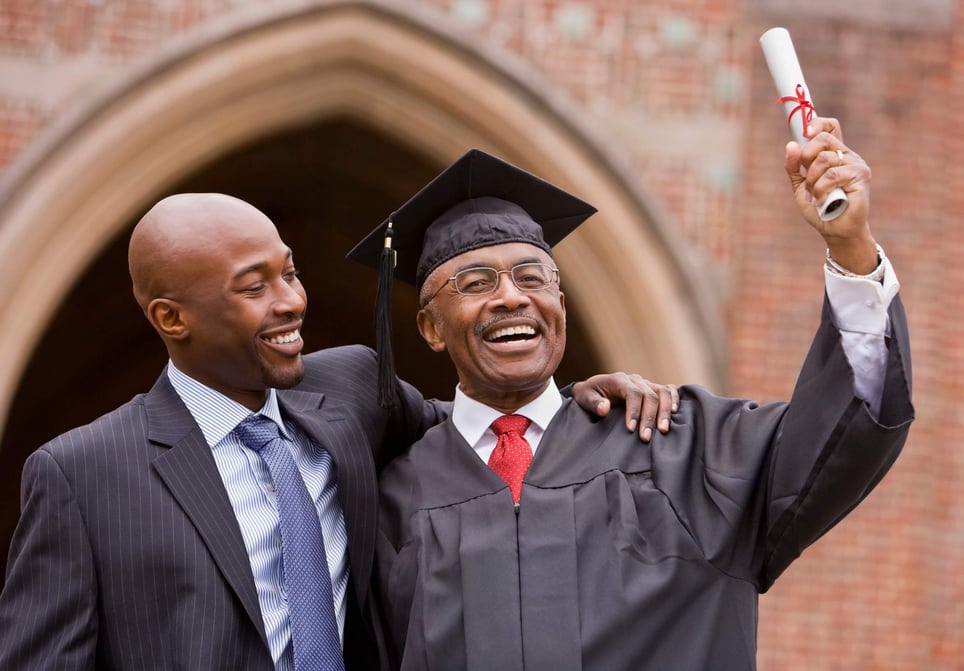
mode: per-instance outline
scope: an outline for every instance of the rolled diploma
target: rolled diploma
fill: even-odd
[[[765,32],[759,40],[772,78],[776,87],[779,98],[787,98],[783,103],[784,112],[787,119],[793,139],[803,146],[808,141],[804,134],[805,126],[808,116],[808,108],[800,105],[804,101],[812,107],[812,99],[805,81],[788,31],[781,27],[775,27]],[[829,193],[822,205],[818,206],[818,214],[823,221],[830,221],[844,213],[848,204],[846,194],[838,186]]]

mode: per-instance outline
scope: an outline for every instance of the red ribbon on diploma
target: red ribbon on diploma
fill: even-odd
[[[795,88],[795,95],[791,95],[778,98],[776,104],[787,102],[798,102],[799,104],[791,110],[788,116],[788,126],[791,126],[792,117],[796,112],[800,111],[803,124],[803,134],[806,138],[809,124],[815,113],[815,109],[812,103],[806,98],[804,89],[802,84],[797,84]]]

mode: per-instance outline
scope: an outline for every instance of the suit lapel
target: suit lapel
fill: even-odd
[[[250,564],[240,528],[212,454],[200,429],[164,373],[149,393],[145,402],[148,420],[148,436],[150,441],[171,447],[154,460],[152,465],[175,499],[196,528],[214,561],[228,583],[235,592],[267,647],[267,639]]]
[[[324,394],[293,390],[278,391],[279,401],[284,412],[304,429],[315,442],[329,452],[337,470],[338,497],[345,517],[352,579],[359,605],[364,604],[369,588],[373,560],[377,514],[377,486],[372,450],[365,432],[351,413],[336,404],[323,404]]]

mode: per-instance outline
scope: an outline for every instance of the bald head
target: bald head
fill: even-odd
[[[229,195],[209,194],[178,194],[161,200],[143,217],[132,232],[129,248],[129,266],[135,296],[149,321],[164,342],[172,362],[187,375],[253,410],[261,407],[270,388],[291,388],[303,378],[301,328],[307,304],[307,296],[298,278],[290,248],[285,245],[271,220],[256,208]]]
[[[255,207],[239,199],[227,195],[214,193],[184,193],[166,197],[151,208],[135,227],[130,239],[128,260],[135,298],[143,310],[152,300],[159,297],[179,299],[189,290],[197,269],[222,253],[225,240],[264,234],[269,229],[277,234],[273,223]]]

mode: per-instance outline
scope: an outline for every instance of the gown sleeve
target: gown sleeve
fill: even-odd
[[[914,414],[911,398],[911,362],[906,318],[899,298],[895,298],[888,311],[893,332],[888,344],[887,361],[879,413],[875,416],[868,403],[855,394],[852,371],[844,356],[838,332],[832,325],[826,304],[822,322],[795,388],[770,466],[767,517],[768,522],[761,585],[764,591],[805,548],[827,532],[871,492],[896,460],[905,442]]]
[[[790,402],[764,404],[718,397],[699,387],[681,387],[681,408],[667,439],[653,444],[654,482],[671,500],[679,518],[701,546],[703,554],[721,570],[751,580],[760,592],[766,591],[791,562],[865,498],[892,465],[903,447],[913,416],[906,321],[899,298],[894,300],[889,309],[892,326],[880,410],[877,417],[855,391],[853,373],[841,344],[840,333],[833,324],[828,305],[824,305],[823,318],[800,373]]]

